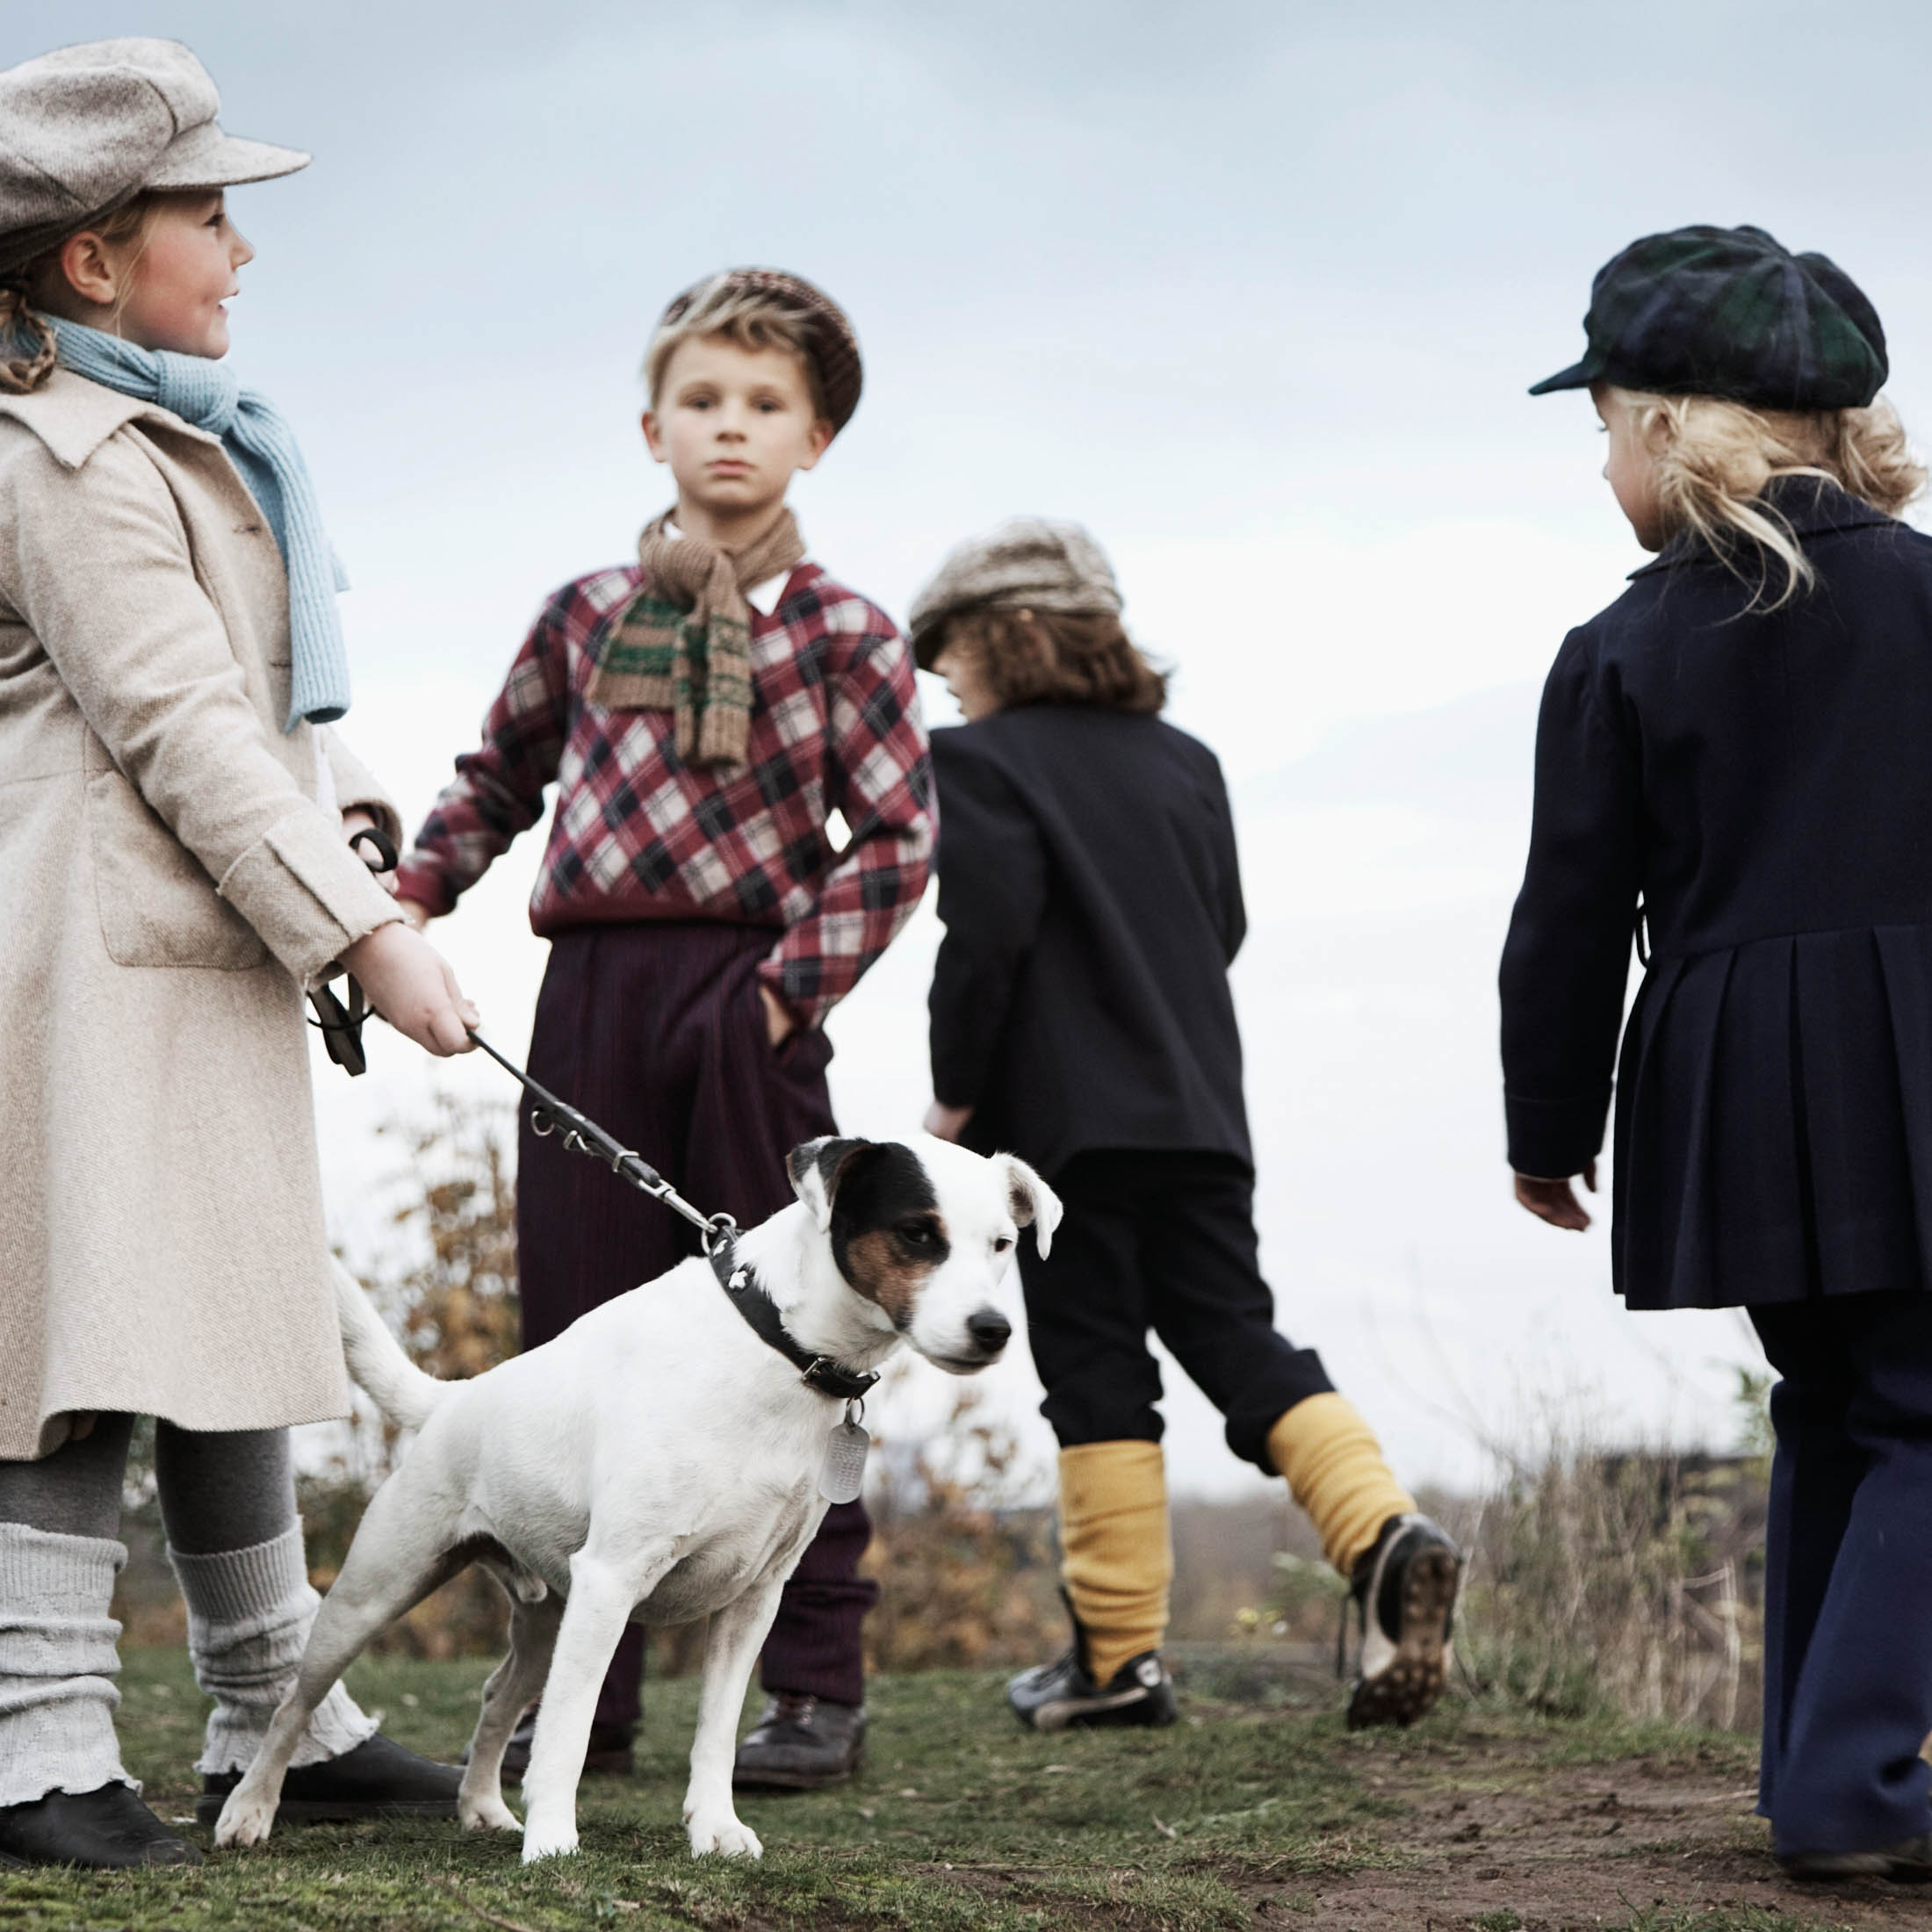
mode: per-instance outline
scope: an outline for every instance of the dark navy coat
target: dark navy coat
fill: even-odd
[[[1510,1164],[1546,1179],[1575,1175],[1599,1150],[1618,1055],[1612,1271],[1632,1306],[1727,1306],[1932,1285],[1932,541],[1829,486],[1788,479],[1772,488],[1818,573],[1817,587],[1774,613],[1748,613],[1749,590],[1710,555],[1681,538],[1637,573],[1622,598],[1566,639],[1546,687],[1539,730],[1532,848],[1502,965],[1503,1042]],[[1622,1013],[1639,901],[1646,909],[1650,961],[1626,1027]]]
[[[1085,706],[1043,704],[1002,710],[976,723],[932,734],[939,817],[939,912],[946,926],[930,996],[933,1073],[939,1100],[977,1109],[964,1141],[977,1150],[1011,1150],[1051,1177],[1075,1153],[1104,1149],[1216,1151],[1251,1162],[1242,1087],[1241,1046],[1226,972],[1246,932],[1229,804],[1216,759],[1204,745],[1159,719]]]

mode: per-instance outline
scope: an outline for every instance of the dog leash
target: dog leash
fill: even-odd
[[[561,1099],[493,1046],[475,1028],[467,1028],[472,1042],[521,1084],[534,1102],[530,1126],[540,1137],[561,1133],[564,1149],[598,1159],[626,1183],[672,1209],[699,1230],[705,1258],[732,1304],[756,1336],[798,1370],[804,1386],[844,1402],[844,1416],[829,1431],[819,1477],[819,1492],[831,1503],[850,1503],[860,1495],[870,1437],[861,1425],[864,1396],[880,1380],[876,1372],[857,1373],[802,1347],[783,1327],[780,1310],[747,1266],[736,1259],[737,1222],[727,1213],[707,1215],[683,1198],[661,1174],[587,1116]]]
[[[707,1215],[683,1198],[671,1183],[633,1151],[624,1148],[612,1135],[548,1090],[497,1049],[472,1027],[466,1029],[472,1042],[522,1085],[536,1104],[531,1110],[531,1129],[542,1138],[561,1131],[565,1150],[587,1155],[607,1164],[619,1179],[672,1209],[699,1230],[707,1257],[720,1244],[731,1242],[738,1232],[736,1222],[730,1215]]]

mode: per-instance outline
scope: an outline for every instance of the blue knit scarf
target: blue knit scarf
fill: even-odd
[[[347,585],[324,530],[311,479],[291,426],[267,397],[241,386],[237,378],[217,361],[181,353],[149,350],[90,328],[47,316],[55,335],[59,364],[77,376],[150,402],[218,436],[269,521],[287,569],[292,663],[291,704],[284,731],[292,732],[304,718],[319,724],[341,717],[349,707],[350,681],[335,597]]]

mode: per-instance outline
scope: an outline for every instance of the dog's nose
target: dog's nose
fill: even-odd
[[[966,1324],[969,1334],[976,1344],[990,1355],[1004,1348],[1012,1332],[1012,1325],[1006,1318],[992,1308],[982,1308],[969,1318]]]

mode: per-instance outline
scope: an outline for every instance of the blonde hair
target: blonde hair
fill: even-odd
[[[93,233],[108,249],[128,249],[127,266],[131,270],[146,249],[153,221],[164,202],[162,191],[143,191],[105,217],[74,230],[55,245],[0,280],[0,343],[26,337],[32,348],[25,356],[0,357],[0,391],[25,394],[41,386],[55,365],[56,353],[54,331],[41,311],[48,307],[47,295],[65,278],[59,258],[68,242],[81,234]],[[109,317],[110,328],[116,327],[132,292],[131,278]]]
[[[1810,477],[1830,482],[1888,515],[1898,515],[1926,487],[1928,473],[1909,449],[1902,423],[1889,400],[1839,411],[1790,412],[1760,409],[1717,397],[1615,391],[1630,414],[1632,432],[1640,446],[1652,451],[1657,504],[1669,534],[1690,533],[1745,582],[1755,579],[1749,610],[1775,610],[1815,582],[1815,573],[1790,523],[1763,494],[1771,482],[1784,477]],[[1769,598],[1774,562],[1783,572],[1783,588]],[[1755,573],[1748,568],[1746,556],[1755,557]]]
[[[643,370],[652,407],[657,407],[666,371],[677,347],[692,339],[721,337],[749,350],[777,349],[793,355],[803,366],[816,416],[830,420],[817,360],[811,350],[812,318],[795,302],[775,292],[735,286],[729,270],[714,278],[694,295],[688,307],[674,320],[659,324],[647,346]]]

